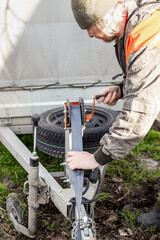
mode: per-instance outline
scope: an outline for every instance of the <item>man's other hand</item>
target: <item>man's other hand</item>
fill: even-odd
[[[107,104],[111,106],[115,105],[118,100],[121,96],[121,90],[119,86],[110,86],[106,88],[99,93],[99,96],[101,96],[97,101],[98,103],[102,103],[101,102],[105,104]]]

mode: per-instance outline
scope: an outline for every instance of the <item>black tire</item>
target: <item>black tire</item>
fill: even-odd
[[[54,157],[64,158],[65,154],[65,138],[64,121],[64,117],[63,108],[56,108],[45,112],[41,114],[37,129],[37,148],[44,153]],[[99,146],[100,140],[104,134],[108,132],[112,124],[115,120],[118,114],[117,112],[106,108],[99,107],[95,107],[94,116],[86,125],[86,129],[84,130],[83,143],[83,147],[84,151],[89,151],[87,152],[93,153]],[[89,106],[85,106],[86,114],[91,113],[93,107]]]
[[[20,202],[15,194],[12,194],[8,196],[6,203],[6,209],[9,216],[10,218],[10,213],[12,213],[14,217],[17,221],[19,223],[23,225],[24,225],[24,210],[21,204],[20,203]]]

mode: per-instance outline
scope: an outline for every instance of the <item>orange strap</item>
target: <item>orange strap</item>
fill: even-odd
[[[126,64],[128,60],[128,59],[130,55],[131,54],[139,50],[141,47],[149,45],[160,49],[160,10],[155,10],[150,16],[141,22],[132,30],[127,39],[126,50]]]

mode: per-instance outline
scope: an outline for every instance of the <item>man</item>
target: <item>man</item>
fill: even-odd
[[[102,97],[96,102],[112,105],[116,104],[117,100],[122,98],[122,109],[115,122],[110,129],[110,132],[104,135],[100,142],[100,148],[93,154],[85,152],[68,152],[67,162],[71,170],[78,169],[93,169],[101,165],[107,164],[114,159],[121,159],[131,151],[145,136],[152,126],[156,130],[160,129],[160,75],[160,1],[134,0],[121,0],[117,2],[116,0],[72,0],[72,8],[75,19],[81,28],[87,30],[89,36],[99,38],[106,42],[116,39],[116,54],[124,75],[123,83],[118,86],[113,86],[105,88],[99,95]],[[142,214],[137,218],[137,223],[145,227],[160,224],[160,201],[158,201],[151,213],[146,214]]]

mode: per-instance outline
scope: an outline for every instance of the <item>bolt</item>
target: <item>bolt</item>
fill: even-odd
[[[61,166],[66,166],[66,162],[62,162],[64,163],[60,163]]]
[[[64,183],[70,183],[70,180],[68,179],[63,180]]]

